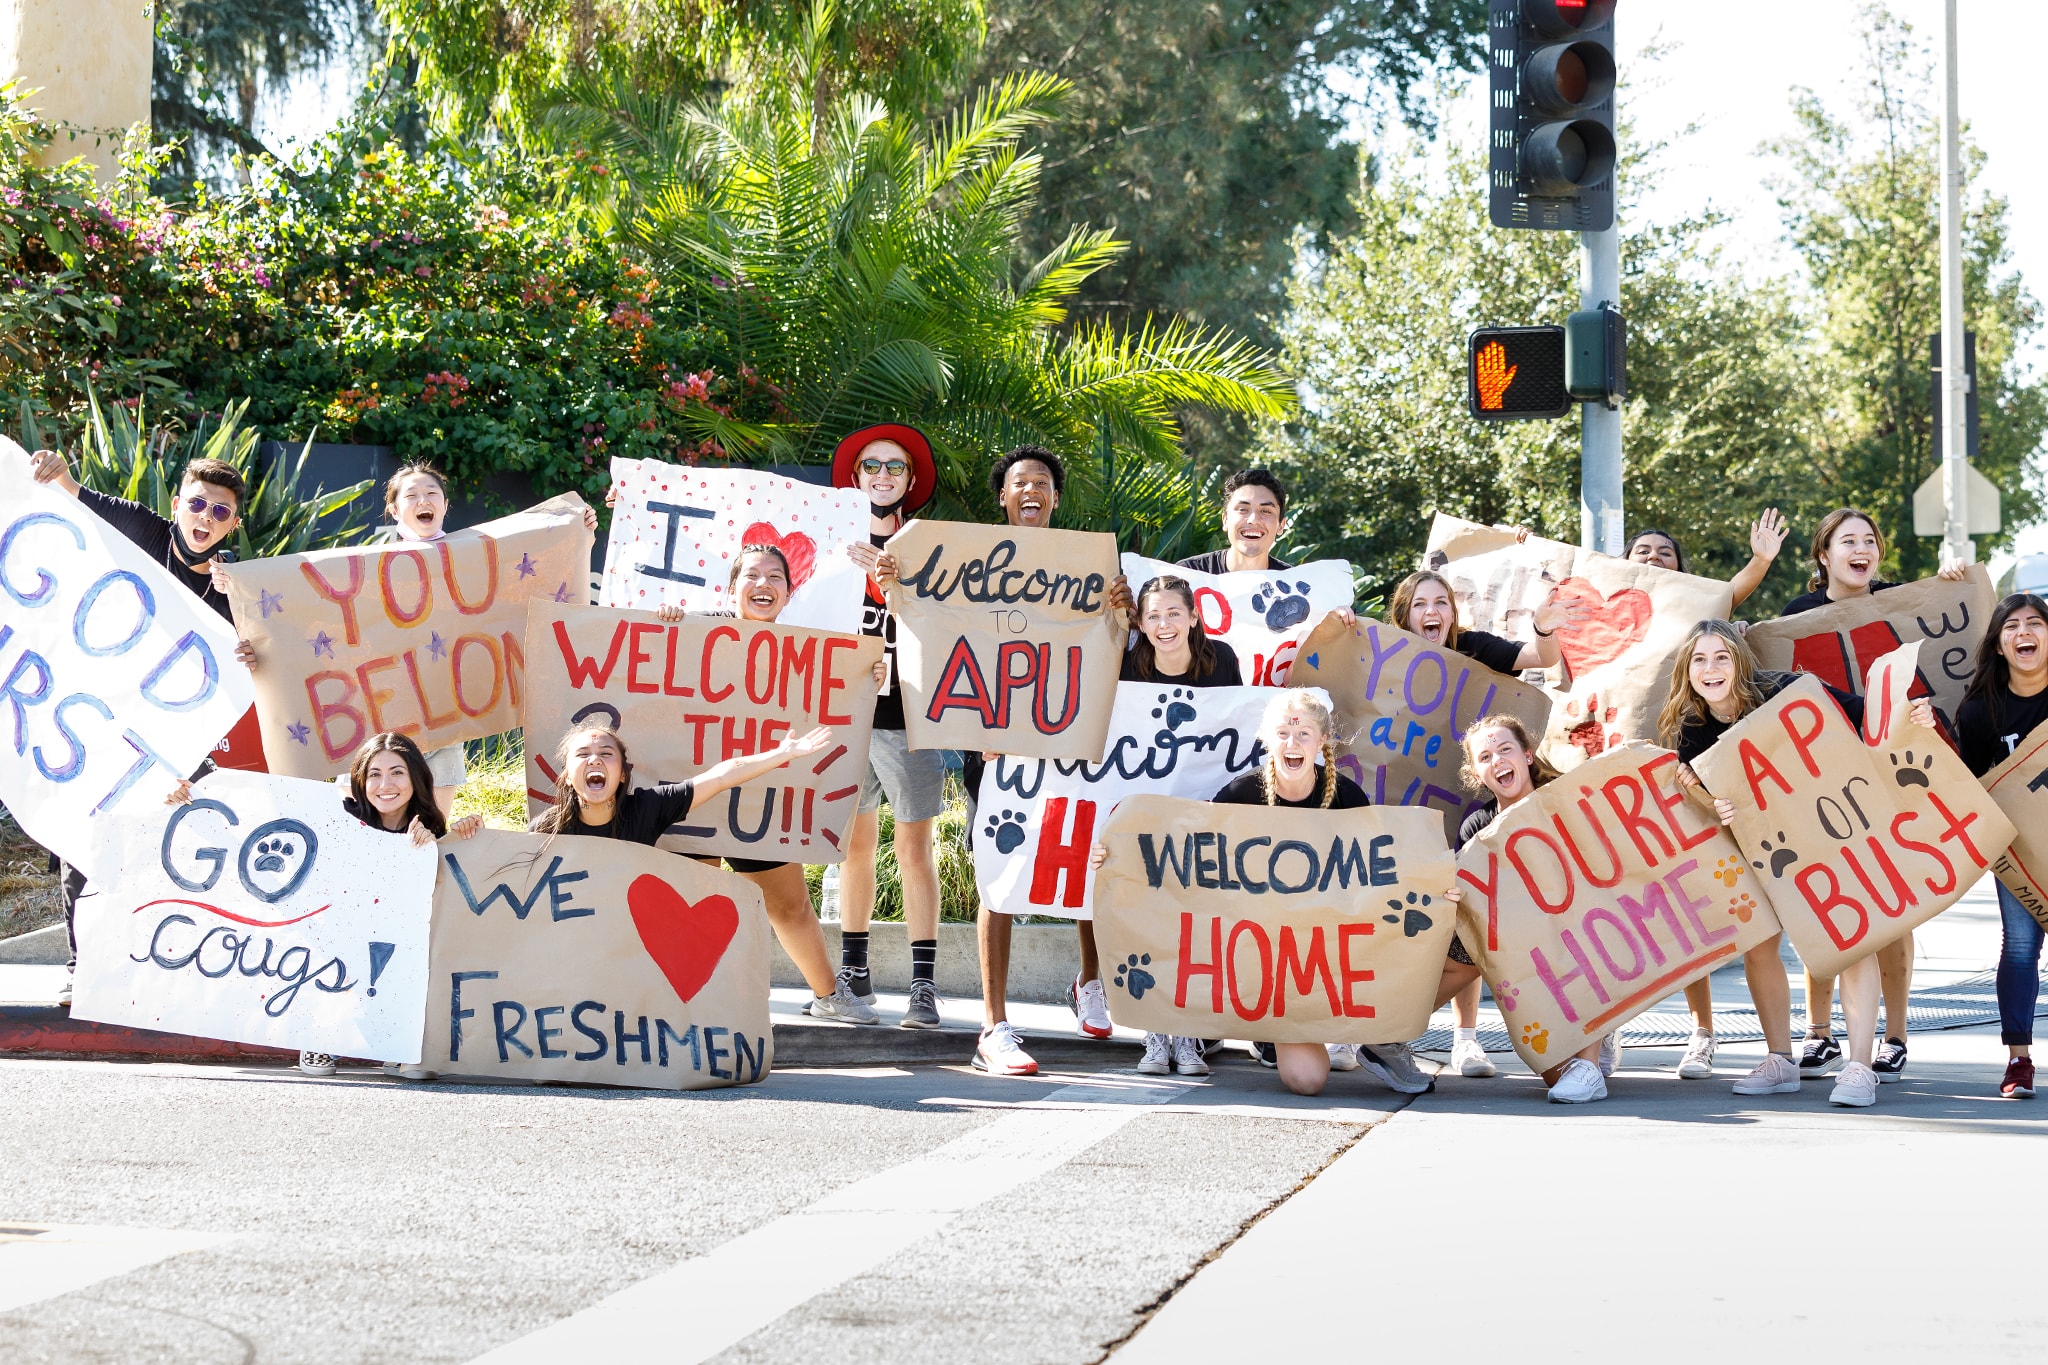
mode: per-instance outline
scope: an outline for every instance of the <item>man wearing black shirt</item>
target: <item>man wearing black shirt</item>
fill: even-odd
[[[1283,570],[1294,567],[1270,553],[1285,529],[1285,491],[1279,479],[1267,469],[1255,468],[1236,471],[1224,484],[1223,528],[1229,547],[1179,560],[1179,566],[1210,574],[1246,571]]]

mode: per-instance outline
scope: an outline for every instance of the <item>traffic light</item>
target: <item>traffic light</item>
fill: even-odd
[[[1566,356],[1565,328],[1555,326],[1478,328],[1468,337],[1468,407],[1473,418],[1483,421],[1554,419],[1566,415],[1573,401],[1565,386]]]
[[[1614,0],[1489,0],[1491,131],[1489,167],[1490,219],[1496,227],[1550,230],[1603,231],[1612,226],[1616,143],[1614,133],[1615,61],[1613,27]]]

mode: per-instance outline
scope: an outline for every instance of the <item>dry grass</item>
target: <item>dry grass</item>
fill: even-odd
[[[63,921],[58,876],[49,870],[48,855],[42,847],[27,837],[8,814],[0,811],[0,938],[11,937]]]

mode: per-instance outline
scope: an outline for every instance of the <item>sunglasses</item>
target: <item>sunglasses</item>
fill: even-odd
[[[210,508],[212,519],[217,522],[225,522],[236,516],[236,508],[230,505],[210,501],[206,497],[195,495],[184,500],[187,510],[196,515],[207,512]]]
[[[858,464],[859,472],[871,476],[886,474],[900,477],[908,471],[907,462],[897,460],[862,459]]]

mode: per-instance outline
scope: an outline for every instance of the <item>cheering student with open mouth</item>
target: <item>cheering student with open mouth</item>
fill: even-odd
[[[2030,592],[2003,598],[1989,618],[1972,677],[1955,719],[1960,752],[1969,769],[1980,778],[2007,759],[2026,739],[2048,724],[2048,600]],[[1995,975],[2002,1041],[2010,1054],[1999,1092],[2007,1098],[2031,1098],[2036,1093],[2030,1042],[2038,997],[2043,928],[2003,883],[1996,883],[2002,923],[2002,947]]]

